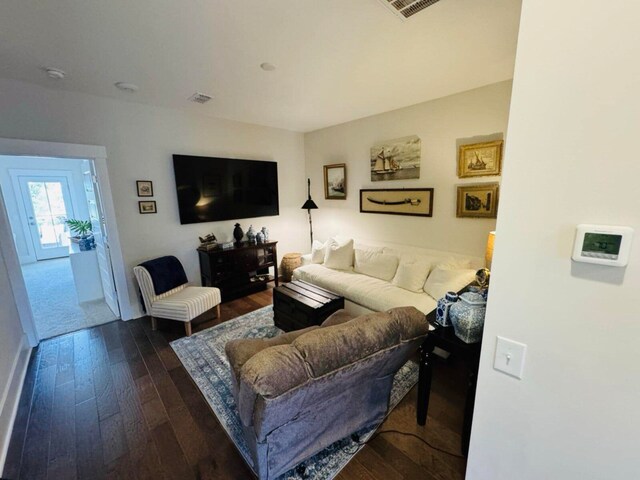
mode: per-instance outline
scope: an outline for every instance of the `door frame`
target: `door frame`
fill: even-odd
[[[76,213],[76,205],[79,200],[75,194],[75,190],[70,187],[73,185],[73,172],[65,170],[9,169],[9,174],[13,188],[20,221],[25,239],[30,240],[30,251],[28,256],[23,256],[21,263],[23,264],[27,261],[34,262],[38,261],[36,252],[37,248],[34,242],[30,227],[28,222],[29,210],[25,204],[20,177],[35,177],[40,176],[47,177],[62,177],[66,178],[68,185],[68,193],[72,211]]]
[[[0,138],[0,155],[57,158],[72,158],[93,160],[101,192],[105,218],[110,242],[111,261],[115,280],[119,305],[122,319],[127,320],[134,317],[128,297],[126,272],[116,220],[115,209],[108,175],[106,147],[99,146]],[[13,292],[23,329],[31,347],[36,346],[39,341],[12,233],[2,195],[0,195],[0,253],[6,263]]]

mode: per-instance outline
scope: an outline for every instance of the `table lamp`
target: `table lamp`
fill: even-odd
[[[494,248],[495,236],[496,231],[490,231],[487,240],[485,256],[485,260],[486,268],[491,269],[491,266]]]

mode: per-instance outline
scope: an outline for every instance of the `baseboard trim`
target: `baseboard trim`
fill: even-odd
[[[7,387],[3,393],[3,397],[0,401],[0,476],[2,476],[11,437],[16,417],[32,349],[28,344],[25,334],[22,339],[22,344],[20,349],[14,360]]]

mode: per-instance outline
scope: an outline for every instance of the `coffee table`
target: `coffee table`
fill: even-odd
[[[276,287],[273,292],[274,323],[277,327],[285,331],[290,331],[304,328],[315,325],[319,325],[329,316],[337,310],[344,308],[344,298],[330,291],[300,280],[296,280]]]

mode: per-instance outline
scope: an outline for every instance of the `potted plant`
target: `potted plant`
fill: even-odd
[[[89,220],[69,219],[65,222],[69,227],[70,231],[76,235],[70,237],[72,241],[78,244],[81,251],[87,251],[93,249],[95,245],[92,233],[92,226]]]

